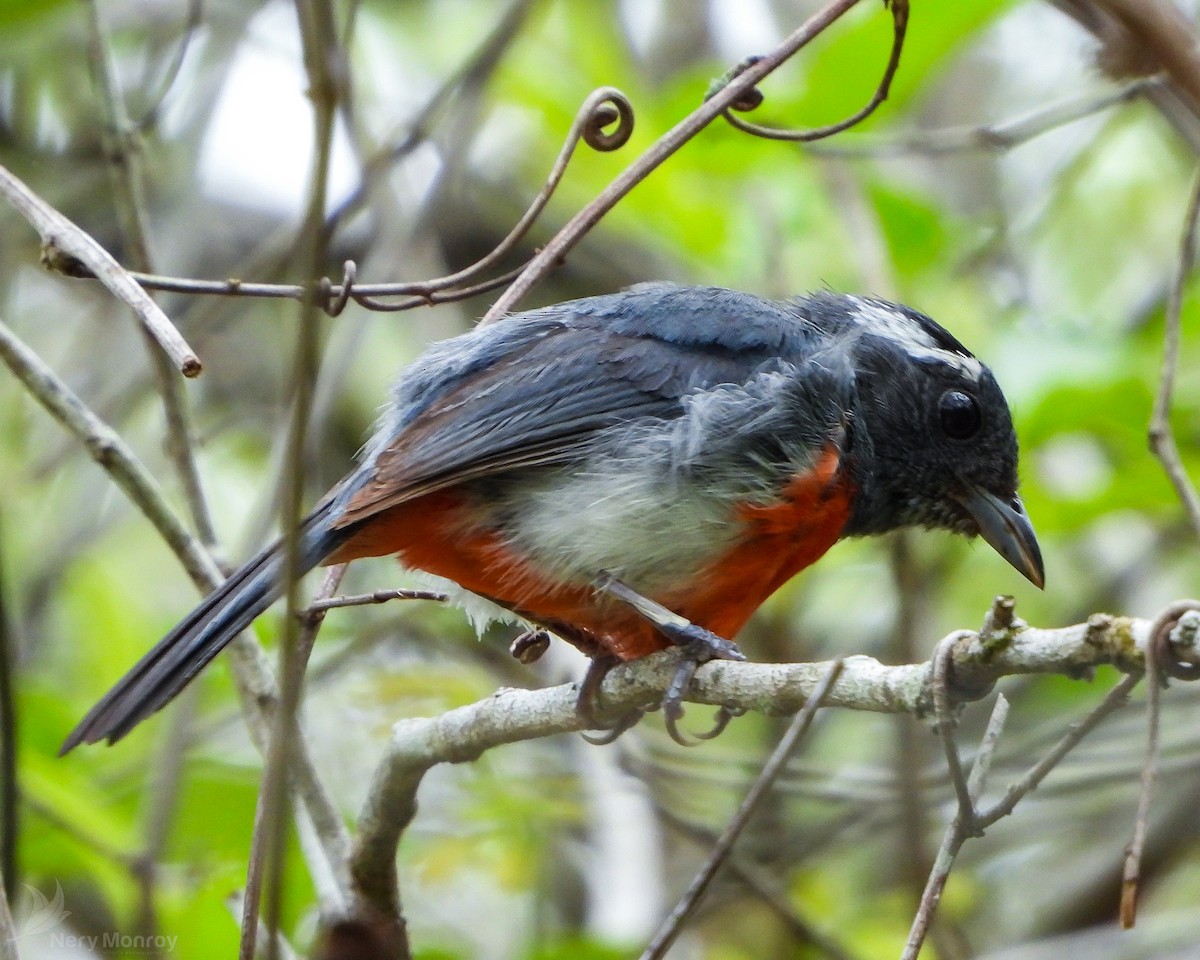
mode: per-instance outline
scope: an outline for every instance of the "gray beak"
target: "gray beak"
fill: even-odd
[[[1036,536],[1019,497],[1015,495],[1008,499],[1003,499],[981,488],[970,485],[958,498],[978,525],[981,537],[1018,571],[1039,588],[1044,587],[1044,566]]]

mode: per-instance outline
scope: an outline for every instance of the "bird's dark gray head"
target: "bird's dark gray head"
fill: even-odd
[[[980,535],[1035,585],[1042,586],[1044,573],[1037,541],[1018,495],[1018,445],[1008,405],[991,371],[940,325],[910,308],[873,299],[822,294],[803,303],[813,320],[843,327],[836,338],[850,354],[855,378],[856,422],[851,425],[851,471],[858,488],[849,535],[878,533],[908,525],[946,529],[969,536]]]

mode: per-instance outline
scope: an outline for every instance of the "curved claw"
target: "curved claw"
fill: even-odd
[[[592,659],[580,685],[575,707],[576,715],[584,727],[590,729],[601,729],[606,731],[598,736],[591,736],[586,733],[580,732],[583,739],[593,745],[606,745],[612,743],[625,732],[637,724],[644,715],[643,711],[634,710],[620,717],[612,727],[603,727],[599,722],[596,715],[597,700],[601,684],[605,676],[619,661],[615,656],[601,655]]]
[[[609,671],[619,662],[616,657],[609,655],[599,655],[592,659],[580,685],[575,707],[576,716],[585,727],[592,728],[599,726],[596,717],[596,704],[601,683]]]
[[[687,747],[695,747],[700,745],[705,737],[693,737],[679,729],[677,722],[678,718],[672,716],[668,713],[664,713],[664,718],[666,731],[672,740],[682,746]]]
[[[719,736],[735,713],[731,710],[722,706],[718,711],[715,726],[705,733],[694,737],[684,734],[677,725],[684,713],[682,700],[699,666],[713,659],[745,660],[744,656],[735,644],[694,624],[685,625],[659,625],[659,629],[678,645],[682,657],[666,689],[662,702],[666,730],[674,741],[684,746],[697,746],[700,742]]]
[[[669,712],[665,713],[665,725],[667,732],[671,739],[683,746],[690,747],[698,746],[704,741],[712,740],[721,734],[725,730],[732,719],[745,713],[743,709],[720,706],[716,712],[713,726],[707,731],[697,734],[687,734],[678,727],[678,720],[682,718],[683,710],[681,708],[676,716]]]
[[[716,710],[713,727],[708,731],[694,735],[696,739],[704,741],[713,739],[720,735],[725,730],[732,719],[744,715],[745,711],[743,708],[730,707],[723,705]]]
[[[645,715],[644,711],[632,710],[619,718],[615,725],[602,734],[594,736],[581,730],[580,735],[587,743],[597,746],[604,746],[613,743],[624,733],[636,725]]]

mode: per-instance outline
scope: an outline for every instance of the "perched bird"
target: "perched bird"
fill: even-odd
[[[303,521],[299,540],[300,568],[394,554],[404,566],[437,575],[570,642],[603,666],[681,644],[686,655],[666,700],[673,713],[696,664],[715,657],[741,659],[731,640],[759,605],[794,574],[819,559],[838,539],[922,526],[981,536],[1024,576],[1041,587],[1044,575],[1038,544],[1017,492],[1017,443],[1007,403],[991,371],[945,329],[914,309],[876,299],[825,292],[778,303],[726,289],[644,284],[616,294],[568,302],[512,316],[432,346],[396,382],[392,402],[357,466]],[[281,546],[278,542],[246,563],[174,628],[99,702],[65,741],[64,752],[82,742],[115,741],[166,703],[283,592]]]

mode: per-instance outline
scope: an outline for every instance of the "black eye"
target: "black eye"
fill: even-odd
[[[949,437],[962,440],[970,438],[979,431],[982,421],[981,412],[975,399],[959,390],[948,390],[939,399],[939,417],[942,430]]]

